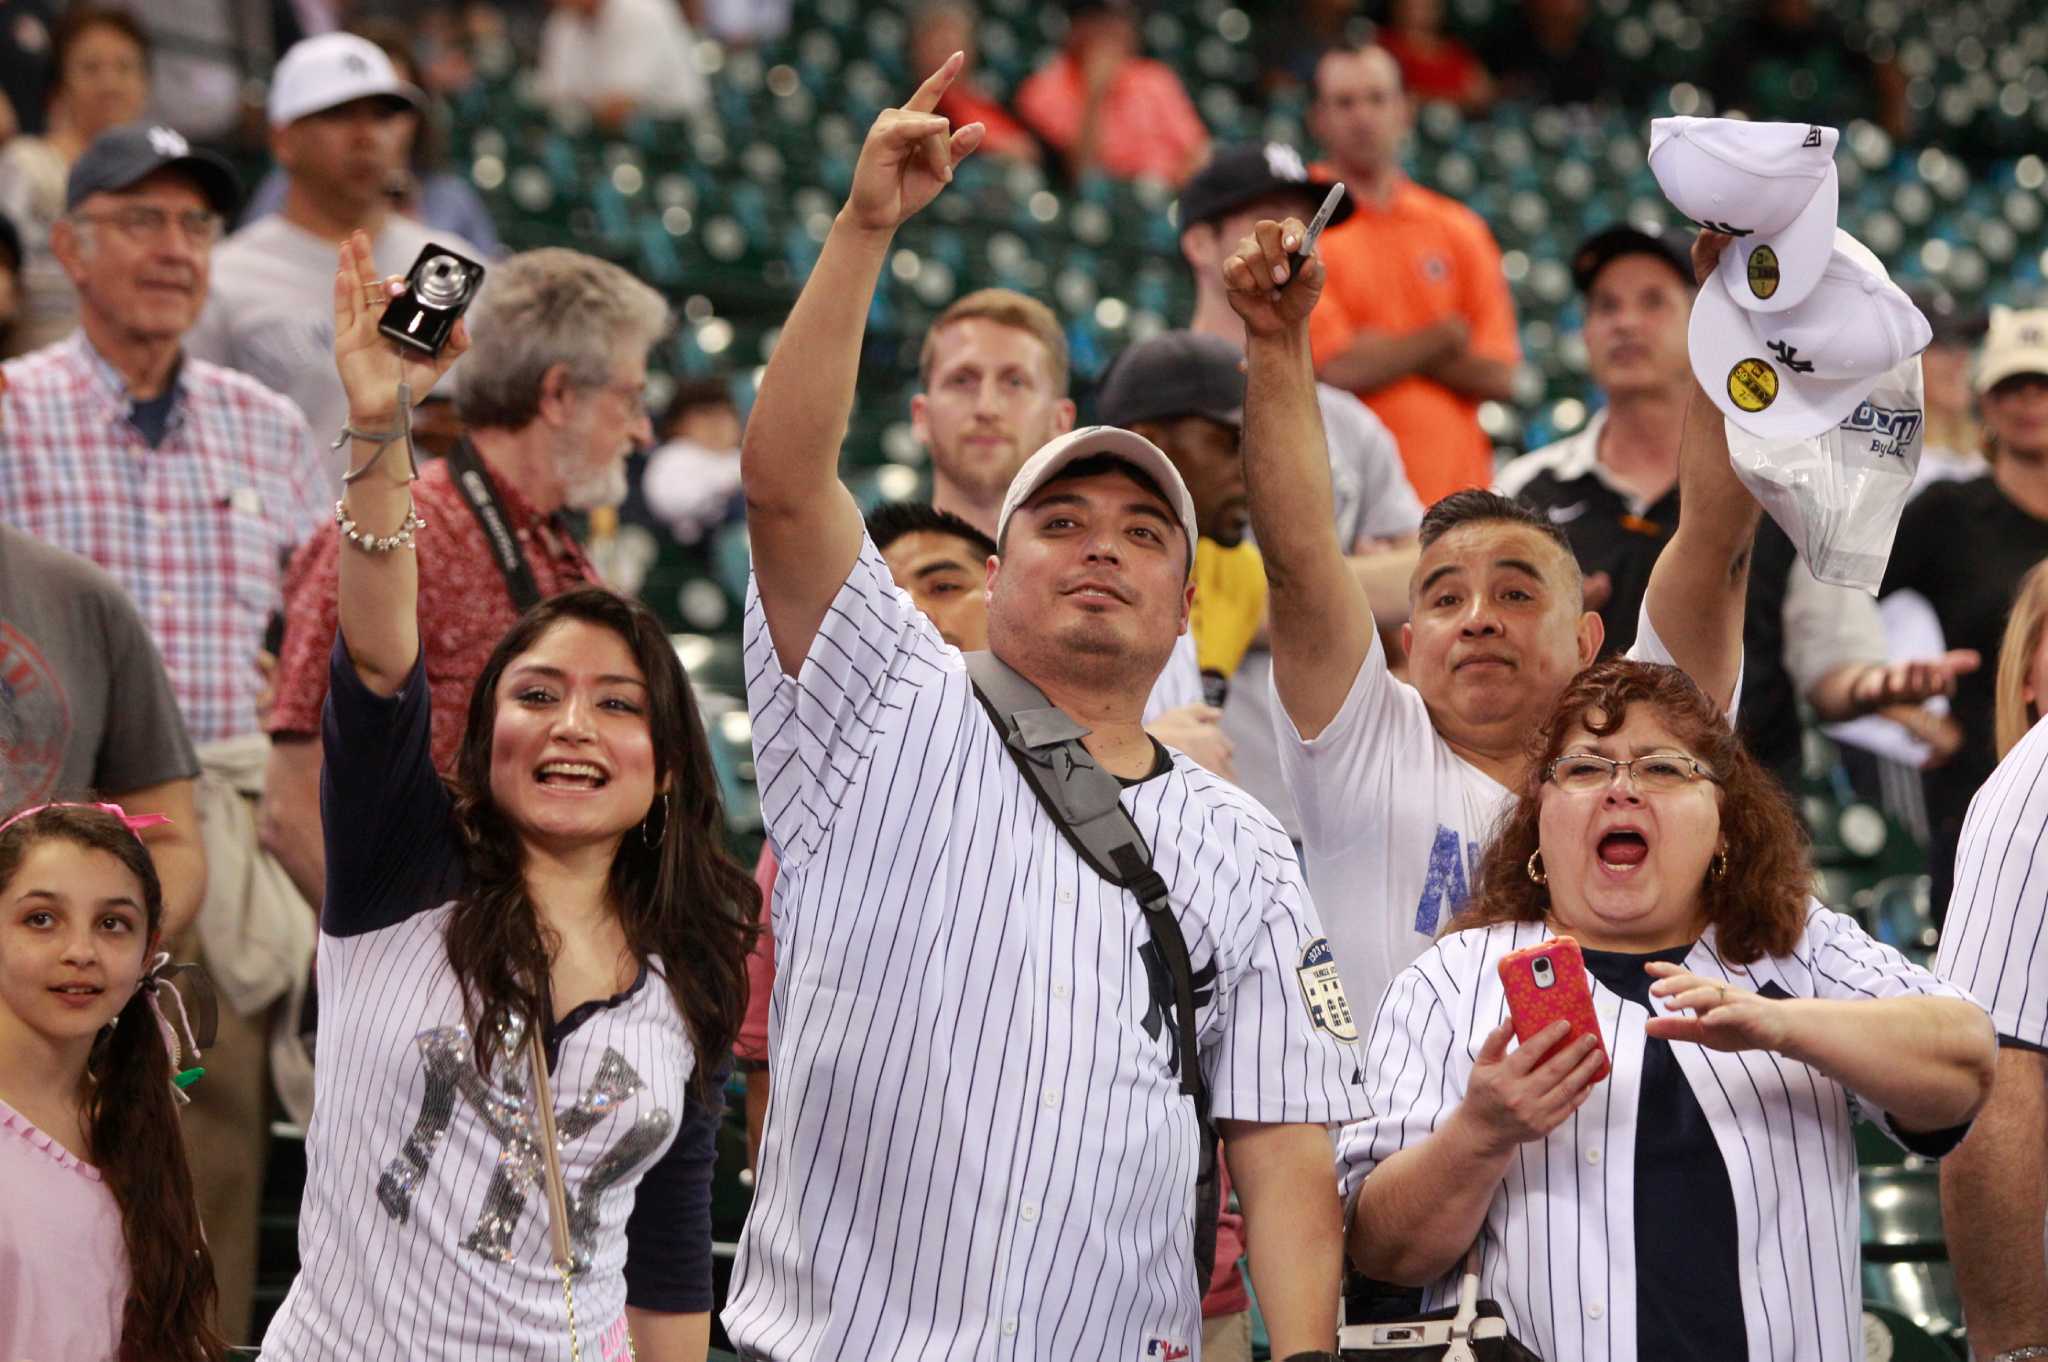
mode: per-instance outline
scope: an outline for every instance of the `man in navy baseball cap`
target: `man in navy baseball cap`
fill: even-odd
[[[227,161],[211,152],[191,147],[183,135],[162,124],[132,123],[111,128],[94,140],[74,165],[67,180],[66,210],[72,213],[95,194],[119,194],[164,170],[176,170],[190,177],[214,213],[224,220],[232,217],[240,202],[241,188],[238,177]]]

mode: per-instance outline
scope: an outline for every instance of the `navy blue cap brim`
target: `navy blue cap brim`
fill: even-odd
[[[110,177],[106,182],[82,184],[75,177],[67,189],[67,211],[74,209],[87,198],[97,193],[119,193],[162,171],[173,170],[186,174],[196,183],[211,208],[222,217],[232,221],[241,207],[242,186],[238,175],[226,160],[211,152],[200,150],[177,156],[137,163],[132,172]]]

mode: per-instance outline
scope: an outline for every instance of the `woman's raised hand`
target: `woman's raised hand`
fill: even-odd
[[[446,346],[432,358],[400,346],[382,335],[377,328],[391,299],[404,288],[402,280],[377,274],[367,233],[357,230],[341,243],[334,287],[334,359],[347,398],[350,424],[362,426],[395,418],[399,382],[410,383],[413,402],[418,403],[470,345],[466,320],[458,321]],[[331,438],[328,432],[315,432],[321,439]]]
[[[1487,1153],[1503,1155],[1523,1143],[1544,1138],[1584,1103],[1601,1071],[1602,1060],[1596,1036],[1582,1035],[1567,1044],[1559,1044],[1571,1031],[1570,1023],[1557,1020],[1524,1043],[1510,1050],[1515,1030],[1511,1019],[1494,1028],[1481,1047],[1455,1118],[1465,1123]]]

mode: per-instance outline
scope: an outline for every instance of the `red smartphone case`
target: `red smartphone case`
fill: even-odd
[[[1595,1081],[1606,1078],[1610,1068],[1580,947],[1571,937],[1559,937],[1508,954],[1500,960],[1498,967],[1518,1042],[1526,1045],[1532,1037],[1559,1019],[1568,1021],[1573,1029],[1559,1044],[1569,1044],[1581,1034],[1591,1034],[1600,1054],[1600,1067]],[[1547,987],[1538,982],[1535,964],[1540,959],[1550,962],[1552,981]]]

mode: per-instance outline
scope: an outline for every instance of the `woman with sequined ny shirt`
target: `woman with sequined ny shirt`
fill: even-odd
[[[449,1362],[516,1357],[703,1359],[711,1303],[709,1193],[719,1075],[744,1009],[744,960],[758,906],[751,879],[723,850],[723,819],[703,726],[672,648],[649,611],[599,588],[577,590],[535,605],[497,646],[478,680],[453,781],[436,777],[429,752],[429,692],[420,669],[413,535],[434,533],[412,514],[400,388],[417,401],[468,344],[461,326],[438,356],[402,355],[376,328],[397,282],[376,277],[361,234],[342,246],[335,290],[336,356],[350,408],[336,648],[323,727],[322,807],[328,861],[318,954],[321,1010],[298,1277],[262,1345],[265,1358]],[[561,403],[616,401],[616,394],[567,375]]]

